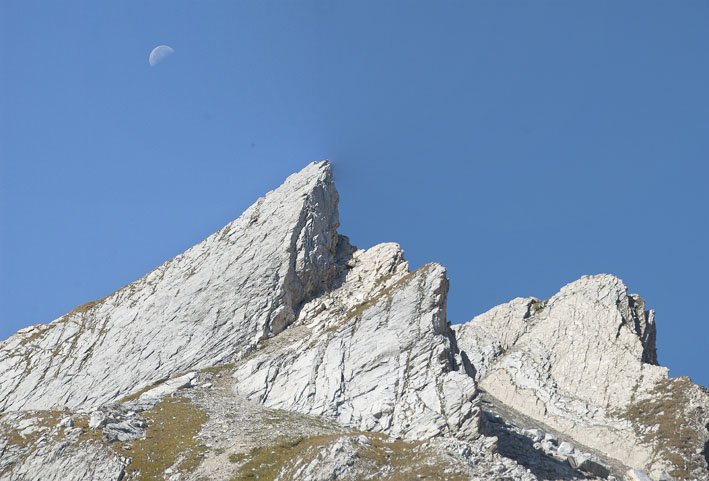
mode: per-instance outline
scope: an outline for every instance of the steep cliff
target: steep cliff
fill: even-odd
[[[246,210],[242,216],[189,250],[163,264],[150,273],[101,300],[84,304],[51,323],[27,328],[0,344],[0,411],[23,409],[88,408],[111,402],[153,383],[191,369],[206,367],[231,359],[237,352],[251,348],[260,340],[283,330],[295,317],[300,305],[325,287],[335,272],[334,256],[339,222],[337,208],[338,197],[328,163],[312,163],[302,171],[289,177],[279,189],[269,193]]]
[[[654,312],[645,309],[645,302],[637,295],[628,293],[621,280],[609,275],[587,276],[562,288],[559,293],[545,301],[533,298],[519,298],[491,310],[456,328],[459,344],[474,362],[481,387],[501,402],[566,434],[576,440],[632,467],[660,473],[666,471],[676,476],[701,479],[706,473],[706,451],[703,446],[709,439],[705,426],[709,412],[709,397],[703,389],[684,378],[668,379],[668,370],[657,365]]]
[[[338,196],[328,162],[315,162],[289,178],[217,233],[104,299],[83,305],[49,324],[28,327],[0,344],[0,480],[276,480],[389,479],[483,480],[600,479],[707,479],[709,393],[684,378],[668,379],[667,369],[657,366],[654,314],[615,277],[606,275],[585,277],[567,286],[549,300],[516,299],[457,327],[445,318],[448,283],[444,267],[431,263],[411,272],[400,247],[390,242],[360,251],[338,232]]]

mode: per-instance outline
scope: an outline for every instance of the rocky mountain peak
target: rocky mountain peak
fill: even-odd
[[[485,392],[497,401],[545,424],[596,450],[629,466],[672,471],[666,461],[666,453],[659,453],[657,443],[649,443],[647,436],[637,434],[648,426],[639,429],[639,399],[649,399],[659,395],[680,397],[674,390],[674,381],[667,379],[668,370],[657,365],[654,312],[646,309],[643,299],[629,292],[621,280],[612,275],[602,274],[582,278],[567,285],[549,299],[519,298],[491,310],[456,328],[459,346],[470,358],[477,371],[476,378]],[[702,460],[691,461],[701,450],[701,442],[681,451],[682,465],[702,465]],[[703,440],[708,435],[696,419],[693,428]],[[677,401],[688,418],[692,410],[685,401]],[[709,406],[709,398],[704,397],[700,409],[703,413]],[[650,415],[642,421],[649,424],[654,417]],[[678,422],[681,415],[675,411],[673,419]],[[632,411],[636,416],[631,420],[627,414]],[[660,443],[672,444],[667,440],[654,440]]]
[[[654,319],[655,312],[651,310],[645,310],[645,301],[636,294],[628,294],[628,289],[620,278],[607,274],[584,276],[562,288],[558,294],[554,297],[554,301],[568,297],[590,303],[602,305],[611,310],[617,310],[620,324],[616,332],[619,338],[621,328],[629,329],[631,334],[636,335],[641,345],[635,349],[640,349],[639,357],[643,362],[657,365],[656,340],[656,329]],[[614,325],[608,326],[598,325],[599,334],[607,328],[614,329]],[[595,316],[594,319],[601,319]]]
[[[0,344],[0,480],[140,480],[199,481],[207,479],[303,481],[405,479],[525,481],[599,479],[635,481],[709,480],[709,391],[685,378],[667,378],[668,370],[658,365],[654,313],[616,277],[605,274],[581,277],[547,300],[520,297],[453,327],[446,317],[448,282],[445,267],[432,262],[411,272],[400,245],[390,242],[359,250],[338,232],[338,196],[329,162],[314,162],[256,201],[241,216],[211,236],[132,283],[98,301],[87,303],[54,321],[24,329]]]
[[[336,274],[335,256],[338,237],[338,196],[329,162],[315,162],[287,178],[283,185],[257,201],[238,218],[200,243],[161,265],[147,275],[100,300],[85,304],[49,324],[32,326],[3,342],[0,349],[0,410],[66,408],[88,408],[114,401],[146,386],[188,370],[208,367],[230,359],[240,351],[249,350],[260,340],[279,333],[296,318],[300,306],[317,292],[323,291]],[[132,366],[128,371],[106,371],[109,366]]]

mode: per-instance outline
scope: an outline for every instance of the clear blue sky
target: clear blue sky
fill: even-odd
[[[413,267],[435,260],[447,266],[451,282],[449,318],[458,323],[516,296],[548,297],[581,275],[608,272],[619,276],[657,311],[659,358],[672,372],[709,386],[709,319],[703,307],[709,288],[709,188],[709,2],[703,1],[399,1],[61,1],[3,0],[0,11],[0,339],[27,325],[52,320],[81,303],[105,296],[206,237],[237,216],[258,197],[313,160],[332,159],[341,199],[341,232],[362,248],[384,241],[399,241]],[[173,46],[175,53],[151,69],[148,54],[159,43]]]

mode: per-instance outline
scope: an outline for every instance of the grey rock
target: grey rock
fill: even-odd
[[[626,473],[625,477],[627,481],[653,481],[648,474],[644,471],[636,469],[631,469]]]
[[[478,381],[486,376],[490,367],[509,349],[514,345],[517,341],[528,329],[528,321],[530,306],[537,300],[533,298],[516,298],[508,303],[494,307],[489,311],[476,317],[470,322],[460,325],[453,326],[460,348],[470,360],[475,370],[475,376]]]
[[[51,323],[26,328],[0,344],[0,412],[19,409],[90,408],[115,401],[144,387],[182,372],[207,367],[230,359],[237,351],[251,349],[258,341],[281,332],[296,316],[300,305],[322,290],[336,272],[334,258],[338,225],[337,194],[328,162],[316,162],[288,178],[282,186],[257,201],[240,217],[202,242],[160,266],[145,276],[99,301],[86,304]]]
[[[79,446],[66,442],[46,443],[31,450],[24,456],[19,458],[0,473],[0,481],[91,481],[95,480],[108,481],[121,481],[125,475],[124,468],[128,463],[123,459],[93,443],[85,443]]]
[[[176,378],[170,379],[147,391],[140,396],[139,400],[143,401],[157,398],[161,398],[167,395],[171,395],[181,389],[192,387],[197,373],[191,372]]]
[[[277,476],[275,481],[290,481],[295,477],[299,479],[317,481],[328,481],[345,478],[351,478],[353,473],[350,471],[356,471],[355,464],[358,458],[358,442],[357,438],[347,436],[338,438],[332,445],[322,447],[317,455],[320,462],[314,463],[307,463],[303,462],[302,466],[296,464],[295,469],[295,474],[288,473],[283,476]]]
[[[146,421],[161,400],[189,404],[207,417],[197,436],[197,460],[188,472],[181,467],[186,451],[162,474],[169,480],[231,479],[253,449],[291,450],[275,479],[294,481],[379,479],[417,479],[432,471],[445,478],[529,481],[547,479],[608,478],[612,469],[622,474],[628,466],[654,472],[676,469],[670,460],[684,457],[692,477],[706,479],[705,447],[709,394],[686,379],[667,379],[667,369],[657,366],[654,314],[615,277],[606,275],[585,277],[567,286],[551,299],[517,298],[460,326],[450,327],[445,310],[448,282],[444,267],[431,263],[411,273],[399,245],[388,243],[359,251],[338,233],[337,194],[327,162],[313,163],[251,206],[241,217],[190,249],[104,299],[80,307],[50,324],[31,326],[0,344],[0,480],[121,480],[131,459],[116,455],[116,450],[134,455],[151,428]],[[668,427],[643,414],[658,412],[659,401],[678,423],[670,423],[691,446],[666,445]],[[406,457],[407,463],[377,463],[394,455]],[[103,436],[83,436],[88,417],[89,431],[101,429]],[[33,409],[70,409],[60,421],[55,412]],[[485,397],[489,412],[483,417],[481,399]],[[561,442],[546,429],[576,443]]]
[[[419,474],[440,473],[440,479],[492,479],[486,474],[495,469],[504,474],[498,480],[537,481],[523,466],[490,451],[490,438],[481,437],[471,442],[447,437],[437,437],[424,442],[409,442],[380,433],[362,434],[335,423],[324,423],[322,419],[290,411],[274,410],[232,394],[228,387],[236,381],[225,376],[225,386],[216,385],[207,397],[192,391],[185,394],[194,397],[211,418],[203,429],[201,436],[206,445],[213,445],[198,470],[182,478],[191,480],[206,479],[233,479],[235,473],[227,468],[235,465],[223,458],[237,452],[247,456],[253,446],[266,447],[282,443],[284,435],[289,439],[303,439],[277,476],[284,481],[310,481],[318,476],[336,473],[338,480],[416,479]],[[249,471],[252,477],[262,479],[265,473]],[[391,463],[377,463],[376,459],[393,459]],[[220,455],[223,450],[228,454]]]
[[[555,453],[557,450],[556,444],[555,444],[548,440],[543,440],[540,444],[541,449],[546,452],[546,453],[551,454]]]
[[[598,476],[602,478],[605,478],[609,476],[611,472],[609,465],[601,460],[595,457],[585,453],[577,453],[568,457],[567,459],[570,465],[575,469]]]
[[[103,438],[107,443],[120,442],[130,442],[138,439],[144,437],[145,433],[145,424],[139,421],[127,420],[107,424],[102,430]]]
[[[469,359],[480,359],[481,365],[475,367],[480,386],[501,402],[591,448],[630,467],[653,469],[674,469],[672,461],[679,452],[698,477],[709,475],[705,461],[693,450],[700,449],[709,439],[709,433],[703,427],[701,412],[709,412],[709,394],[687,381],[667,378],[668,369],[657,365],[654,312],[646,309],[644,301],[638,295],[630,294],[620,279],[609,275],[586,276],[562,288],[560,292],[546,301],[530,298],[518,298],[477,317],[456,329],[458,344]],[[658,430],[652,416],[644,418],[642,413],[650,411],[652,402],[669,396],[675,397],[677,424],[687,424],[697,442],[691,446],[661,438],[674,429]]]
[[[659,475],[658,474],[657,481],[675,481],[673,477],[666,472],[662,471]]]
[[[109,409],[117,410],[124,415],[129,417],[141,412],[150,410],[159,402],[160,398],[156,396],[150,396],[145,398],[141,397],[135,400],[129,401],[116,405],[108,405]]]
[[[562,456],[566,456],[570,455],[574,453],[574,446],[571,444],[567,442],[562,442],[559,446],[557,450],[557,453]]]
[[[153,408],[160,401],[160,397],[154,395],[147,399],[141,399],[121,404],[105,405],[90,414],[88,426],[91,430],[101,429],[103,438],[106,443],[123,442],[131,442],[144,437],[147,425],[146,420],[137,413]],[[163,396],[171,394],[176,387],[185,384],[185,379],[176,378],[175,382],[164,383],[171,387],[170,389],[154,390],[161,392]],[[189,379],[193,378],[192,374]]]
[[[524,434],[531,438],[534,442],[538,442],[544,439],[544,434],[541,430],[537,429],[530,429],[524,431]]]
[[[105,425],[108,420],[106,413],[100,411],[96,411],[91,413],[89,420],[88,427],[91,429],[97,429],[101,428]]]
[[[422,439],[446,433],[466,438],[478,437],[480,429],[480,414],[475,383],[459,355],[453,334],[446,321],[445,306],[448,284],[445,271],[440,265],[430,264],[410,274],[400,248],[394,244],[383,244],[369,250],[354,252],[355,267],[348,271],[339,288],[303,307],[289,334],[271,348],[256,351],[236,368],[234,376],[238,381],[235,392],[273,408],[293,410],[312,415],[324,416],[363,430],[373,430],[413,439]]]
[[[74,426],[74,420],[70,417],[66,417],[62,419],[58,425],[60,427],[66,428],[70,428]]]
[[[416,439],[446,434],[472,440],[479,436],[480,412],[470,363],[461,358],[445,316],[445,303],[448,286],[444,268],[433,263],[411,274],[397,244],[385,244],[359,252],[337,233],[337,195],[328,163],[315,163],[288,179],[284,185],[260,200],[229,226],[134,283],[99,302],[82,307],[48,325],[27,328],[0,345],[0,410],[65,407],[90,413],[90,429],[102,429],[104,447],[95,447],[110,456],[109,444],[119,442],[130,452],[130,443],[145,435],[146,424],[139,413],[152,409],[161,398],[182,390],[181,397],[197,394],[187,387],[198,385],[196,371],[231,360],[237,361],[235,392],[270,406],[333,418],[349,426],[393,434],[392,443],[400,436]],[[318,462],[304,466],[299,479],[330,479],[333,475],[357,479],[359,470],[348,470],[356,449],[372,445],[348,436],[318,454]],[[143,389],[138,399],[120,404],[114,401]],[[13,472],[22,472],[28,463],[16,460],[11,463]],[[222,425],[234,414],[218,412],[215,421]],[[63,472],[67,479],[81,479],[81,465],[72,473]],[[48,456],[47,452],[30,447],[35,456]],[[71,448],[84,455],[80,443]],[[456,452],[471,453],[470,449],[458,447]],[[169,478],[184,476],[176,471]]]

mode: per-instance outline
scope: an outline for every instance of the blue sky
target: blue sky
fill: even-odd
[[[48,322],[84,302],[101,297],[130,282],[219,229],[290,174],[313,160],[332,159],[341,200],[341,232],[362,248],[386,241],[399,241],[413,267],[435,260],[449,268],[449,319],[458,323],[517,296],[548,297],[583,274],[614,273],[657,310],[659,359],[677,374],[709,386],[706,352],[709,324],[702,305],[707,292],[709,113],[709,3],[702,1],[539,1],[406,1],[197,1],[45,2],[4,0],[0,12],[0,339],[29,324]],[[175,53],[151,69],[148,53],[159,43],[173,46]]]

